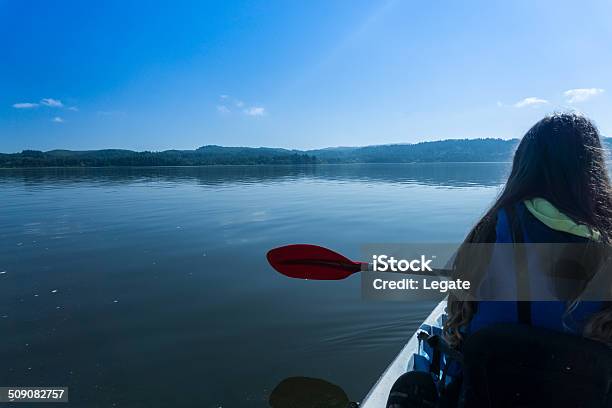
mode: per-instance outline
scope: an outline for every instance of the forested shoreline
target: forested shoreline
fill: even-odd
[[[156,152],[113,149],[82,151],[60,150],[43,151],[25,150],[19,153],[0,154],[0,167],[94,167],[117,166],[194,166],[217,165],[267,165],[349,163],[409,163],[432,162],[499,162],[510,161],[518,140],[490,139],[454,139],[408,144],[398,144],[356,147],[341,147],[311,150],[293,150],[277,148],[226,147],[212,145],[204,146],[194,150],[169,150]],[[608,148],[610,144],[609,139],[605,139],[604,143]]]

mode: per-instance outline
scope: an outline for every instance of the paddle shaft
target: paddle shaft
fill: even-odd
[[[451,270],[442,268],[433,268],[432,271],[408,271],[404,272],[398,271],[397,272],[393,271],[387,271],[382,273],[393,273],[415,275],[423,276],[444,277],[451,277]],[[373,263],[361,263],[361,272],[381,272],[379,271],[374,271]]]

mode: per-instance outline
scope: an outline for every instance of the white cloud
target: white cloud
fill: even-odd
[[[16,103],[12,105],[14,107],[12,108],[21,109],[28,109],[35,108],[39,106],[39,104],[35,103],[24,102],[22,103]]]
[[[218,112],[224,114],[230,113],[230,109],[227,106],[223,105],[219,105],[216,107]]]
[[[66,108],[71,111],[79,111],[78,107],[76,106],[73,106]]]
[[[53,107],[62,107],[64,106],[62,102],[59,100],[58,100],[51,98],[44,98],[39,102],[42,104],[46,106]]]
[[[567,102],[570,103],[583,102],[589,99],[594,96],[598,95],[604,92],[606,90],[599,88],[578,88],[574,89],[571,89],[564,92],[564,96],[567,98]]]
[[[263,107],[257,106],[253,106],[244,110],[244,114],[251,116],[262,116],[266,114],[265,108]]]
[[[63,123],[64,121],[64,119],[60,117],[57,116],[52,119],[52,122],[57,123]]]
[[[537,106],[550,103],[547,100],[536,97],[528,97],[519,101],[513,105],[513,106],[517,108],[521,108],[529,106]]]
[[[235,98],[229,95],[225,94],[219,95],[220,100],[216,106],[217,112],[223,114],[229,114],[233,112],[238,112],[242,111],[245,115],[257,117],[260,116],[265,116],[267,113],[264,107],[260,106],[248,106],[243,100]]]

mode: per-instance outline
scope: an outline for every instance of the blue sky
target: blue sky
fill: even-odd
[[[348,1],[140,1],[0,1],[0,152],[13,152],[28,148],[44,150],[56,148],[82,149],[125,148],[140,150],[189,149],[208,144],[301,148],[410,142],[448,138],[519,137],[546,112],[567,109],[581,110],[595,119],[603,133],[612,137],[612,23],[612,3],[606,1],[584,2],[534,1]]]

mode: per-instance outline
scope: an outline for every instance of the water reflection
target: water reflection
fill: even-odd
[[[197,167],[152,167],[130,168],[63,168],[41,169],[0,169],[0,183],[20,181],[26,185],[39,185],[52,182],[56,185],[63,185],[77,183],[116,184],[151,182],[159,183],[194,182],[204,186],[290,182],[302,179],[308,179],[344,182],[389,183],[417,184],[450,187],[481,186],[496,186],[504,181],[509,169],[509,163],[426,163],[424,164],[360,164],[338,165],[272,166],[219,166]]]
[[[355,403],[351,403],[343,389],[336,385],[321,379],[302,377],[290,377],[282,381],[275,387],[270,396],[269,401],[270,408],[311,408],[315,407],[324,408],[355,408],[359,406]]]

